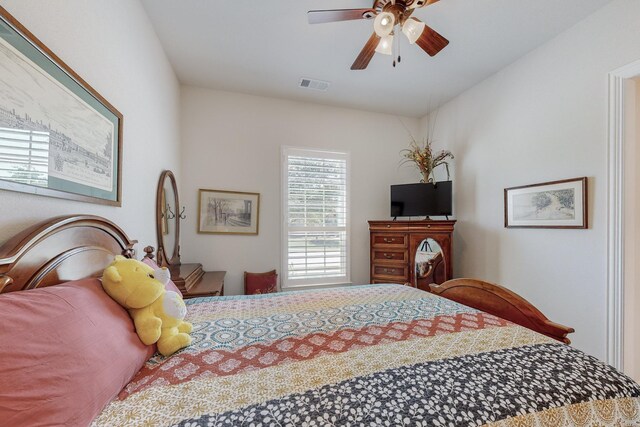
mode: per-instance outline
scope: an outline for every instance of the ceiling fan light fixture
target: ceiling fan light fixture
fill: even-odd
[[[426,26],[424,22],[412,18],[407,19],[402,28],[402,31],[408,39],[410,44],[414,44],[418,40],[422,33],[425,27]]]
[[[392,13],[388,12],[382,12],[377,15],[374,21],[374,30],[379,37],[384,37],[390,35],[395,25],[395,17]]]
[[[382,37],[375,50],[375,52],[386,55],[392,55],[393,39],[393,35],[390,34],[383,37]]]

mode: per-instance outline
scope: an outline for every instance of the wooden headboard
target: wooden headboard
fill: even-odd
[[[104,269],[113,259],[115,255],[120,254],[129,257],[133,257],[133,246],[137,241],[129,239],[122,229],[112,222],[102,217],[87,215],[60,216],[39,223],[14,236],[0,247],[0,293],[10,292],[54,285],[64,282],[89,277],[100,277]]]

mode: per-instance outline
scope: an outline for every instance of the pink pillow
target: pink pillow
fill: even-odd
[[[127,312],[104,292],[99,279],[84,279],[41,289],[13,292],[0,295],[0,421],[4,425],[88,425],[134,376],[153,353],[154,347],[144,345],[137,336],[133,322]]]
[[[167,284],[165,286],[165,290],[169,291],[173,291],[177,293],[182,297],[183,297],[182,293],[172,280],[169,280]],[[155,262],[155,261],[149,258],[143,258],[142,262],[143,262],[151,267],[155,270],[160,268]]]

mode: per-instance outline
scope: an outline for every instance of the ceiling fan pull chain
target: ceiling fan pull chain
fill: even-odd
[[[393,66],[395,69],[396,65],[396,53],[399,52],[399,37],[394,37],[394,43],[392,55],[393,55]]]
[[[395,54],[396,47],[394,45],[393,51],[395,52],[392,52],[393,60],[393,65],[394,69],[396,67],[396,63]]]

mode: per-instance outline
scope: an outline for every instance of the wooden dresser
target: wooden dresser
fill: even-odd
[[[429,292],[429,282],[441,283],[453,278],[452,240],[455,220],[422,220],[418,221],[369,221],[370,239],[370,283],[389,283],[408,284]],[[432,239],[432,246],[439,247],[443,255],[439,259],[445,260],[438,275],[430,275],[428,279],[419,277],[416,273],[415,257],[425,239]]]

